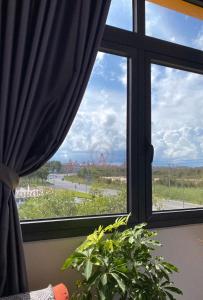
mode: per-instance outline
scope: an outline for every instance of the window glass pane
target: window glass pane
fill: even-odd
[[[203,51],[203,8],[201,7],[190,4],[184,1],[170,1],[166,0],[162,1],[156,0],[152,0],[150,1],[146,1],[146,33],[147,35],[171,42],[198,49]],[[160,5],[156,4],[152,2],[160,3]]]
[[[155,150],[153,165],[153,210],[167,210],[203,207],[203,76],[198,74],[158,65],[152,64],[152,80],[152,140]]]
[[[126,122],[127,100],[127,58],[99,52],[96,61],[88,86],[81,105],[66,139],[52,159],[39,170],[29,176],[22,178],[20,184],[16,191],[16,197],[19,210],[20,219],[37,219],[61,217],[67,217],[123,213],[127,211],[126,188]]]
[[[112,0],[111,3],[109,12],[106,24],[109,25],[117,27],[128,30],[132,30],[133,19],[132,6],[132,0]]]

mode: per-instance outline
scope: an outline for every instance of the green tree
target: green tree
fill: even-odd
[[[50,161],[46,163],[46,164],[48,168],[50,173],[56,173],[54,172],[59,173],[60,173],[62,169],[62,165],[60,161]]]
[[[46,181],[49,173],[49,169],[47,165],[47,164],[43,165],[42,167],[32,174],[33,177],[37,177],[41,179],[42,181],[42,183],[45,179]]]

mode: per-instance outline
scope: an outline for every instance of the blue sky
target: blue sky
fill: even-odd
[[[53,159],[58,159],[64,162],[70,159],[81,161],[97,161],[101,153],[104,153],[107,160],[113,163],[121,163],[125,161],[126,157],[126,92],[127,62],[126,58],[99,52],[95,64],[87,89],[76,117],[70,130],[65,140]],[[155,149],[155,164],[186,164],[203,165],[203,76],[196,74],[159,66],[152,65],[152,139]],[[196,48],[203,49],[203,26],[202,21],[147,2],[146,7],[146,34],[158,38]],[[130,0],[112,0],[111,8],[108,17],[107,24],[128,30],[132,29],[131,17],[132,13]]]
[[[99,52],[97,57],[89,83],[80,107],[67,137],[53,159],[55,159],[66,161],[70,159],[82,162],[85,161],[98,162],[101,154],[105,155],[105,159],[109,162],[114,163],[121,163],[126,161],[126,122],[127,100],[127,86],[126,82],[127,78],[127,58]]]

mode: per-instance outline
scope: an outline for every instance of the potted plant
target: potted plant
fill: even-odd
[[[62,268],[64,270],[71,267],[82,273],[82,280],[77,281],[77,292],[72,296],[71,300],[87,300],[92,299],[107,300],[118,299],[122,300],[126,299],[133,300],[163,300],[167,299],[172,300],[176,299],[174,295],[178,294],[182,295],[181,290],[174,286],[173,282],[171,281],[170,276],[173,272],[178,272],[177,267],[163,260],[163,258],[151,255],[157,246],[161,246],[160,242],[153,238],[158,234],[147,229],[145,224],[138,225],[133,228],[128,228],[123,231],[117,230],[122,226],[126,226],[128,221],[129,216],[117,219],[115,223],[104,228],[101,226],[86,238],[86,239],[74,252],[71,256],[67,258]]]

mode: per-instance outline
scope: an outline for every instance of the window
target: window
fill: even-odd
[[[152,141],[155,150],[152,173],[153,200],[153,210],[176,210],[203,207],[203,170],[202,166],[203,162],[202,156],[203,148],[202,149],[203,126],[202,122],[203,118],[203,75],[168,67],[152,64],[151,69],[151,73],[152,113]]]
[[[127,58],[115,55],[99,52],[97,56],[96,62],[84,97],[71,128],[65,140],[52,159],[36,172],[28,176],[21,179],[21,183],[16,192],[16,199],[18,204],[20,220],[25,220],[83,216],[126,213],[127,207],[126,146],[126,138],[127,130],[126,126],[127,112]]]
[[[132,9],[132,0],[119,0],[121,1],[116,0],[112,0],[110,8],[109,13],[107,20],[107,24],[113,26],[132,31],[133,26]]]
[[[155,1],[146,1],[146,34],[150,36],[155,37],[167,41],[195,48],[203,51],[203,7],[193,5],[184,1],[178,1],[180,0],[172,1],[161,1],[157,0]]]
[[[119,216],[131,213],[130,225],[140,222],[148,222],[150,227],[159,227],[203,222],[203,185],[202,144],[203,126],[202,122],[203,110],[203,54],[201,44],[203,9],[196,0],[185,1],[179,0],[170,1],[151,0],[113,1],[101,45],[87,90],[75,119],[66,139],[57,153],[38,173],[22,179],[20,188],[16,190],[24,240],[32,240],[67,237],[86,234],[100,224],[108,224]]]

